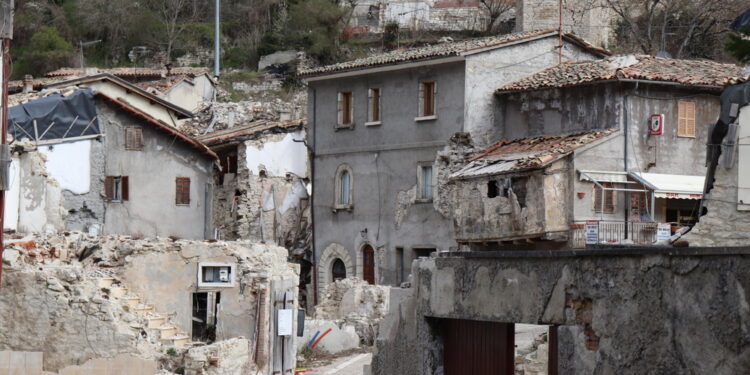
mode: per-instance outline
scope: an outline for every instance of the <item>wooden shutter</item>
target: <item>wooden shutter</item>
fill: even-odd
[[[419,90],[418,107],[419,105],[418,112],[419,116],[425,116],[425,109],[424,105],[425,93],[425,83],[420,83],[419,86]]]
[[[105,179],[104,183],[105,191],[105,196],[108,201],[109,201],[113,200],[114,196],[114,177],[112,176],[106,176]]]
[[[678,101],[678,136],[683,137],[695,137],[696,130],[695,127],[695,107],[695,102]]]
[[[121,200],[124,201],[128,201],[129,199],[129,180],[128,176],[122,176],[121,179]]]
[[[190,205],[190,178],[178,177],[176,180],[176,205]]]
[[[126,142],[125,146],[126,150],[143,150],[143,139],[142,128],[137,126],[130,126],[125,128],[126,132]]]
[[[337,124],[338,126],[343,125],[343,119],[344,121],[343,114],[343,98],[344,94],[341,92],[339,92],[337,98]]]

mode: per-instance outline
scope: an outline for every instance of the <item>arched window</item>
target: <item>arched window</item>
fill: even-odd
[[[353,204],[352,197],[353,175],[351,169],[348,165],[342,165],[337,170],[335,182],[335,196],[334,209],[351,209]]]
[[[346,268],[344,262],[339,258],[337,258],[333,261],[332,266],[332,280],[335,281],[339,280],[347,278],[346,277]]]

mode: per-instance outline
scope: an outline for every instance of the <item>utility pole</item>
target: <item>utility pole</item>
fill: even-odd
[[[217,79],[220,74],[220,0],[215,0],[215,40],[214,63],[214,75]]]
[[[4,246],[3,240],[3,236],[5,220],[5,191],[9,189],[10,185],[9,180],[9,173],[11,160],[10,153],[10,149],[7,143],[8,99],[8,86],[10,70],[9,68],[10,56],[9,51],[13,30],[13,22],[14,0],[0,0],[0,29],[1,53],[2,67],[0,71],[2,85],[1,106],[2,115],[0,117],[2,123],[0,127],[1,134],[0,137],[0,289],[2,286],[2,258]]]

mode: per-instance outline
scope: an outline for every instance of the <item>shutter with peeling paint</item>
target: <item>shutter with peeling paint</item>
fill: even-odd
[[[176,205],[190,205],[190,179],[183,177],[177,177],[176,180]]]
[[[124,201],[128,201],[129,199],[129,180],[128,176],[122,176],[121,179],[121,200]]]

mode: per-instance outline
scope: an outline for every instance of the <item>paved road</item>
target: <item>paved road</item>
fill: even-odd
[[[363,365],[371,363],[372,357],[372,353],[359,353],[351,356],[343,357],[337,359],[329,365],[323,367],[315,368],[315,370],[311,372],[305,373],[305,375],[363,375]]]

